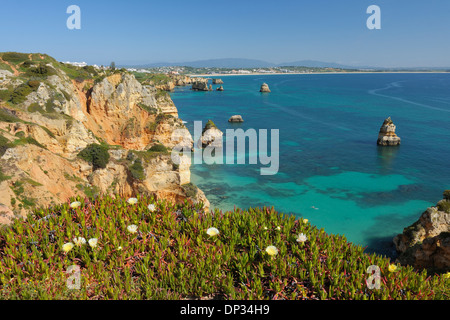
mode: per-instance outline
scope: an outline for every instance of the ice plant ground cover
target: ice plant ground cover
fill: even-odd
[[[129,205],[126,199],[104,196],[95,200],[71,199],[82,204],[72,209],[69,203],[35,211],[25,221],[16,220],[13,225],[0,229],[0,299],[190,299],[195,298],[230,299],[449,299],[450,279],[444,275],[427,275],[426,271],[416,272],[410,267],[397,266],[392,273],[394,263],[387,258],[365,253],[363,248],[349,243],[344,236],[330,235],[301,219],[277,212],[272,208],[261,208],[205,213],[201,204],[195,205],[186,203],[177,205],[147,197],[138,196],[136,205]],[[67,288],[68,276],[66,272],[73,264],[80,267],[81,287],[77,290]],[[379,289],[370,289],[367,281],[371,275],[366,272],[370,265],[378,266],[381,279]],[[78,238],[90,239],[88,243],[68,248],[66,244]],[[207,232],[212,226],[221,232],[212,237]],[[265,249],[273,245],[278,253],[271,256]],[[137,225],[137,233],[131,233],[127,230],[130,225]],[[301,243],[297,241],[299,233],[305,235],[307,240]]]

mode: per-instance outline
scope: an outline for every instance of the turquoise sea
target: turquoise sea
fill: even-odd
[[[302,217],[329,233],[345,235],[349,241],[368,247],[366,251],[394,256],[393,237],[419,218],[422,212],[442,198],[443,191],[450,188],[450,74],[324,74],[248,76],[222,76],[224,92],[195,92],[190,90],[190,86],[177,88],[171,95],[182,119],[193,135],[193,122],[212,120],[225,133],[225,129],[280,129],[279,171],[276,175],[260,176],[261,164],[221,165],[193,164],[191,180],[203,190],[214,208],[229,210],[236,207],[274,206],[276,210]],[[403,142],[400,147],[377,147],[376,142],[381,124],[390,115]],[[241,124],[228,124],[229,116],[241,114],[245,122]],[[269,84],[272,93],[260,94],[259,89],[263,81]]]

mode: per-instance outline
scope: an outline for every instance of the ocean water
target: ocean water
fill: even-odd
[[[327,74],[247,76],[222,76],[225,92],[195,92],[190,90],[190,86],[178,88],[170,95],[189,130],[194,134],[193,122],[212,120],[225,133],[226,129],[279,129],[279,172],[275,175],[260,175],[260,168],[268,166],[261,164],[195,164],[191,166],[192,181],[204,191],[212,206],[225,211],[236,207],[274,206],[276,210],[306,218],[313,224],[331,234],[344,234],[349,241],[367,247],[366,251],[395,256],[392,238],[418,219],[422,212],[442,198],[442,192],[450,187],[450,74]],[[389,115],[393,119],[403,143],[397,147],[378,147],[376,142],[380,126]],[[241,124],[228,124],[229,116],[241,114],[245,122]],[[262,95],[258,90],[263,81],[269,84],[272,93]]]

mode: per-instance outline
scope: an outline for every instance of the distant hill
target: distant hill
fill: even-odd
[[[328,67],[331,68],[352,69],[371,68],[369,67],[359,67],[330,62],[326,62],[313,60],[303,60],[299,61],[289,62],[278,64],[278,66],[298,66],[298,67],[302,66],[307,67],[324,68]]]
[[[193,61],[183,62],[164,62],[154,63],[136,66],[134,67],[147,68],[159,67],[170,66],[184,66],[198,68],[209,68],[207,67],[216,68],[243,68],[274,67],[277,65],[275,64],[260,60],[249,59],[233,58],[226,58],[224,59],[214,59]]]

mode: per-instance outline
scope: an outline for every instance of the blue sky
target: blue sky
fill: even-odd
[[[66,0],[43,1],[0,0],[2,9],[0,13],[0,51],[38,52],[47,53],[61,61],[85,61],[91,64],[135,64],[166,61],[175,62],[222,58],[240,58],[259,59],[275,63],[290,62],[300,60],[315,60],[355,65],[395,67],[450,67],[450,0],[283,0],[273,1],[257,0],[200,1],[196,0],[171,1],[135,0],[120,1],[90,0]],[[67,7],[74,4],[81,8],[81,30],[70,30],[66,27]],[[378,5],[381,9],[381,30],[370,30],[365,26],[369,15],[365,12],[369,5]]]

